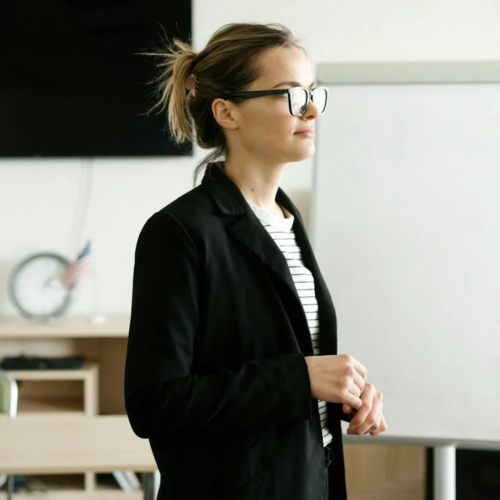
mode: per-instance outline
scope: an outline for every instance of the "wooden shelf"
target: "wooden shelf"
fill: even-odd
[[[123,491],[116,482],[107,482],[97,481],[93,490],[88,492],[85,488],[85,478],[84,474],[48,474],[44,475],[32,475],[28,476],[28,489],[32,491],[20,491],[15,493],[15,500],[24,499],[32,499],[34,495],[41,496],[45,499],[49,500],[53,499],[60,500],[64,499],[107,500],[122,500],[126,494],[126,498],[135,499],[142,499],[143,495],[142,489],[134,491],[128,492]],[[6,495],[4,491],[0,491],[0,500],[6,499]]]
[[[67,337],[76,338],[81,337],[85,338],[100,337],[128,337],[130,321],[130,315],[107,315],[107,321],[101,324],[97,323],[93,323],[89,316],[75,315],[59,319],[53,320],[47,323],[35,323],[22,317],[14,316],[0,316],[0,338],[69,338]]]
[[[81,368],[73,369],[56,369],[52,370],[48,369],[37,370],[39,369],[27,370],[3,370],[6,372],[18,381],[23,380],[86,380],[90,376],[97,372],[98,368],[98,364],[93,361],[87,360]]]
[[[35,494],[38,496],[43,495],[43,500],[122,500],[126,499],[131,500],[143,500],[143,490],[128,492],[120,490],[113,490],[99,489],[89,492],[82,490],[73,490],[69,489],[49,491]],[[17,491],[14,496],[14,500],[33,500],[34,494],[30,492],[22,493]],[[6,494],[4,491],[0,491],[0,500],[6,500]]]
[[[80,412],[45,412],[41,413],[33,412],[28,412],[24,413],[19,413],[14,419],[10,419],[6,414],[0,412],[0,428],[1,430],[4,422],[18,422],[22,420],[31,422],[31,426],[42,420],[48,419],[56,423],[59,421],[65,422],[73,418],[77,421],[81,419],[84,415]],[[1,458],[1,452],[0,455]]]
[[[96,480],[97,474],[120,470],[144,471],[150,473],[157,471],[155,460],[147,440],[140,439],[133,433],[125,411],[123,391],[126,353],[130,315],[110,315],[105,323],[93,323],[91,317],[74,315],[44,323],[34,323],[22,317],[0,316],[0,350],[2,357],[22,355],[48,357],[83,356],[86,360],[82,368],[54,370],[4,370],[17,381],[19,394],[16,417],[12,420],[5,414],[0,414],[0,432],[2,444],[0,448],[0,470],[7,474],[32,475],[66,474],[64,487],[42,488],[36,491],[14,492],[15,500],[32,499],[34,495],[42,495],[47,500],[122,500],[142,500],[144,491],[123,491],[117,483],[102,484]],[[1,490],[0,500],[6,499],[6,492]]]
[[[31,413],[58,412],[76,412],[81,414],[94,415],[98,413],[98,387],[99,365],[95,360],[87,360],[82,368],[74,369],[40,370],[36,369],[30,370],[4,370],[18,382],[18,415],[27,412]],[[83,382],[82,386],[72,395],[57,394],[57,384],[66,381],[79,381]],[[36,389],[41,382],[45,382],[45,391]],[[48,394],[47,387],[48,382],[52,383],[52,389]]]
[[[11,419],[5,416],[0,419],[0,434],[1,438],[0,455],[0,470],[7,474],[70,474],[88,471],[108,473],[117,470],[129,470],[147,472],[156,471],[155,461],[148,440],[139,438],[133,433],[126,415],[68,416],[44,414],[34,417],[28,413]]]
[[[18,401],[18,414],[31,413],[31,414],[40,413],[76,413],[82,415],[84,414],[84,402],[82,397],[52,397],[52,398],[41,396],[36,398],[32,395],[29,399],[25,398]]]

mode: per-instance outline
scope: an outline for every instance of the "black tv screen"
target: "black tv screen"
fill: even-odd
[[[154,65],[157,59],[142,52],[152,52],[174,37],[191,43],[192,1],[144,0],[13,0],[0,3],[0,157],[136,157],[193,154],[192,142],[176,145],[171,138],[165,112],[158,114],[156,110],[147,115],[148,109],[155,103],[154,86],[149,82],[158,74]]]

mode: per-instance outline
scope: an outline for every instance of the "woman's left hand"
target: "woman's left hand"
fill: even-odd
[[[386,430],[387,428],[386,421],[382,414],[383,401],[383,394],[375,389],[372,384],[366,383],[361,396],[362,404],[349,426],[346,434],[352,434],[361,435],[369,433],[374,436]],[[348,405],[344,404],[343,409],[345,413],[350,414],[354,410]]]

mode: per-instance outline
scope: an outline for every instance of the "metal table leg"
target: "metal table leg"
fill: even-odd
[[[435,500],[456,500],[456,447],[454,444],[434,446],[434,456],[435,460],[434,467],[434,496]]]

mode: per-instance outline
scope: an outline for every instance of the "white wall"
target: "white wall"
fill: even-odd
[[[81,219],[82,192],[89,163],[84,159],[60,160],[0,160],[0,315],[18,315],[7,296],[7,280],[12,269],[19,261],[34,252],[51,250],[74,259],[87,237],[92,237],[98,274],[82,279],[80,299],[71,309],[71,313],[87,313],[96,310],[112,313],[130,313],[134,249],[139,231],[149,216],[191,188],[195,164],[209,152],[197,148],[195,157],[172,159],[97,159],[93,161],[92,193],[85,228],[77,227]],[[193,29],[194,49],[201,50],[213,32],[224,24],[232,22],[278,22],[286,25],[301,38],[313,67],[319,62],[352,61],[473,60],[500,59],[500,3],[490,0],[385,0],[380,2],[325,0],[310,2],[291,0],[254,0],[250,3],[239,0],[194,0]],[[303,162],[290,164],[281,185],[295,202],[307,222],[308,218],[313,162],[312,158]]]

